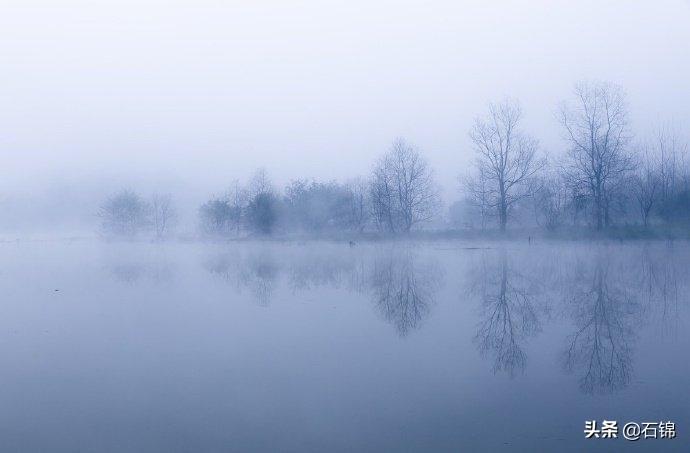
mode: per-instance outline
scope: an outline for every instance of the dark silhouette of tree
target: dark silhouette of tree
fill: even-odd
[[[475,123],[469,134],[477,154],[477,175],[467,181],[466,188],[477,205],[497,209],[500,230],[505,231],[510,210],[513,205],[530,194],[529,185],[531,179],[545,164],[544,160],[537,157],[538,141],[525,134],[518,128],[522,115],[518,101],[507,100],[498,105],[489,104],[489,116],[476,118]]]
[[[568,151],[568,160],[564,168],[569,183],[576,192],[587,193],[592,204],[594,222],[598,231],[610,224],[614,198],[619,195],[626,175],[633,167],[632,160],[627,148],[630,138],[628,122],[628,113],[625,96],[621,88],[605,83],[580,82],[575,86],[573,103],[563,103],[560,112],[560,120],[570,147]]]

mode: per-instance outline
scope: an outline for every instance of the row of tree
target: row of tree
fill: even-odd
[[[202,205],[199,212],[201,228],[207,234],[219,235],[251,233],[260,234],[271,234],[277,230],[298,232],[308,234],[318,234],[347,231],[354,233],[360,233],[373,228],[390,233],[406,232],[437,215],[440,204],[439,192],[428,164],[414,147],[401,139],[395,141],[390,151],[379,159],[369,179],[358,177],[345,183],[298,179],[290,182],[280,194],[270,182],[264,170],[258,170],[246,188],[236,181],[228,193],[215,197]]]
[[[498,229],[505,232],[511,218],[525,219],[551,231],[566,225],[587,226],[600,230],[615,224],[636,222],[647,227],[653,222],[686,223],[690,220],[690,173],[686,156],[687,148],[672,131],[664,130],[649,144],[633,140],[625,96],[620,87],[604,83],[581,82],[575,86],[573,99],[560,104],[558,118],[567,146],[565,154],[548,158],[540,148],[538,140],[522,129],[522,111],[517,101],[508,99],[498,104],[490,104],[487,115],[477,117],[469,133],[476,157],[472,170],[460,179],[464,198],[460,224],[486,227],[495,219]],[[388,151],[377,159],[368,178],[361,177],[342,183],[300,179],[292,181],[281,191],[277,190],[264,169],[257,170],[247,185],[235,181],[228,192],[210,199],[199,208],[200,231],[213,236],[269,235],[277,231],[317,234],[347,231],[354,233],[375,230],[389,234],[406,233],[440,216],[441,200],[433,171],[418,149],[402,139],[396,139]],[[124,191],[107,200],[101,208],[102,227],[108,233],[127,236],[149,229],[158,237],[164,237],[176,217],[170,196],[154,196],[148,202],[132,192]]]
[[[687,148],[671,130],[661,130],[652,143],[635,142],[630,126],[628,109],[624,93],[620,87],[604,83],[582,82],[575,85],[573,100],[560,103],[558,117],[567,145],[565,154],[549,161],[539,149],[538,141],[521,129],[522,112],[517,101],[508,100],[498,105],[490,105],[488,116],[477,118],[470,134],[477,156],[473,172],[463,180],[468,202],[473,208],[473,213],[484,229],[489,218],[497,217],[500,230],[504,231],[512,214],[531,212],[536,223],[552,231],[566,224],[585,225],[601,230],[617,223],[642,223],[646,228],[653,219],[667,223],[687,223],[690,218],[690,173],[686,156]]]

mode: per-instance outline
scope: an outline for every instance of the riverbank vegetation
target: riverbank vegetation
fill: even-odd
[[[687,237],[690,229],[690,164],[685,143],[671,126],[659,129],[654,137],[638,137],[632,132],[626,95],[621,87],[601,82],[581,82],[575,85],[572,95],[558,106],[555,123],[563,134],[563,150],[559,153],[542,149],[536,136],[523,128],[523,112],[519,102],[511,98],[488,106],[487,112],[478,116],[468,131],[476,158],[470,168],[458,168],[460,199],[444,205],[434,173],[420,148],[400,137],[373,163],[370,173],[343,182],[296,179],[281,188],[275,186],[265,169],[257,169],[246,184],[236,180],[228,184],[229,189],[208,199],[198,209],[196,230],[200,236],[211,238],[278,237],[349,237],[376,238],[414,235],[418,237],[490,237],[533,236],[582,238],[609,237],[622,239]],[[100,208],[101,231],[104,235],[125,237],[152,236],[161,239],[171,236],[178,215],[171,195],[152,195],[149,199],[125,189],[107,199]]]

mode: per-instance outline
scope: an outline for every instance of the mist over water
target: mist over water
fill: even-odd
[[[282,451],[422,450],[453,451],[470,449],[524,451],[535,447],[571,451],[608,446],[584,440],[580,434],[582,422],[597,413],[618,420],[674,420],[679,427],[690,423],[683,356],[688,347],[688,244],[640,243],[618,244],[479,242],[375,243],[350,246],[346,243],[124,244],[76,241],[3,244],[0,283],[5,309],[0,327],[5,379],[0,391],[3,443],[10,451],[72,451],[86,444],[100,451],[269,450],[279,444]]]
[[[3,0],[0,10],[0,357],[0,450],[23,452],[370,452],[617,451],[630,447],[645,451],[688,451],[690,316],[690,1],[501,0],[421,1]],[[676,423],[677,438],[624,440],[622,428],[628,422]],[[587,421],[618,422],[618,439],[585,439]]]

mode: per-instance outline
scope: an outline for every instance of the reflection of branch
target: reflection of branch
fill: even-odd
[[[678,256],[673,253],[673,249],[666,250],[657,258],[648,246],[643,250],[640,269],[641,273],[640,279],[642,283],[647,305],[652,314],[656,313],[660,317],[660,321],[664,333],[671,333],[678,329],[679,294],[683,294],[682,281],[679,277],[677,270],[687,268],[687,263],[678,263]]]
[[[309,290],[314,287],[325,286],[333,288],[340,288],[343,278],[343,274],[348,273],[352,273],[354,265],[350,257],[332,256],[328,254],[312,254],[302,259],[296,259],[289,264],[288,283],[294,294],[302,290]]]
[[[396,329],[401,336],[405,336],[412,330],[419,327],[424,318],[429,314],[439,282],[439,271],[433,266],[425,266],[416,261],[415,257],[408,253],[402,254],[393,254],[375,262],[370,276],[369,285],[373,294],[374,303],[385,319],[395,325]]]
[[[240,280],[245,286],[249,288],[254,297],[255,301],[261,306],[269,306],[275,288],[278,272],[276,264],[270,260],[255,257],[255,259],[249,261],[248,266],[243,266],[240,276]]]
[[[165,283],[170,281],[173,276],[173,272],[170,266],[166,263],[156,263],[152,264],[140,263],[122,263],[108,266],[110,273],[115,280],[124,283],[133,284],[138,283],[145,279],[158,283]]]
[[[230,281],[234,280],[239,291],[243,288],[248,288],[257,303],[262,306],[268,306],[274,291],[279,272],[278,266],[271,256],[265,255],[252,256],[248,259],[233,259],[228,256],[220,256],[208,261],[205,266],[208,271],[213,274],[219,276],[225,280]]]
[[[629,316],[635,312],[635,305],[631,298],[612,287],[613,281],[608,275],[608,263],[603,262],[605,256],[598,256],[590,288],[577,290],[572,300],[576,307],[576,320],[577,330],[570,338],[568,347],[564,354],[565,368],[571,372],[577,369],[584,370],[579,380],[581,389],[587,393],[605,393],[626,387],[630,379],[632,358],[631,342],[634,336]]]
[[[480,325],[474,339],[483,355],[494,355],[493,373],[504,371],[514,376],[517,370],[523,370],[526,364],[526,355],[520,343],[524,339],[533,335],[540,330],[540,321],[531,299],[533,296],[529,290],[534,286],[532,282],[524,280],[522,276],[511,271],[508,265],[507,257],[504,251],[501,257],[500,269],[498,273],[500,280],[492,283],[488,279],[497,274],[486,268],[482,271],[483,285],[483,305],[486,315]],[[511,275],[513,281],[518,284],[511,283]]]

